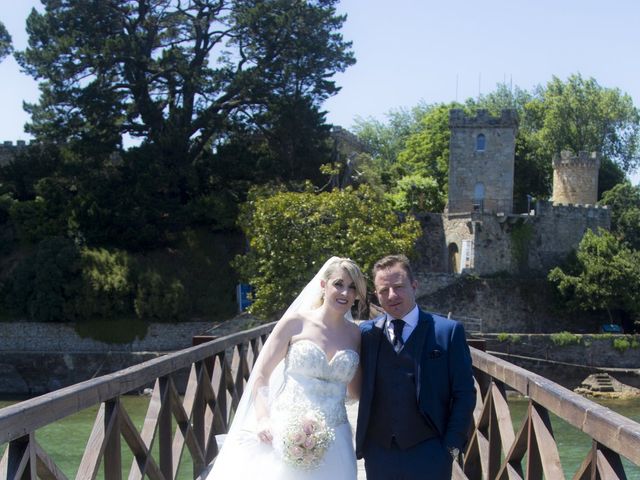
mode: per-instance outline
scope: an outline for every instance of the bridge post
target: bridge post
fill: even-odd
[[[106,440],[103,460],[105,480],[122,480],[122,474],[121,447],[119,417],[119,397],[105,401],[105,415],[104,419]]]

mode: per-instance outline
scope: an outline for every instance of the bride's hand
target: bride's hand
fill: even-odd
[[[261,442],[270,444],[273,439],[270,422],[268,418],[266,418],[259,421],[258,430],[257,436]]]

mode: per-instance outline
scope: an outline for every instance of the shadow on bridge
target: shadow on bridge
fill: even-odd
[[[0,466],[0,479],[67,479],[65,475],[37,441],[39,429],[91,406],[101,405],[75,478],[79,480],[95,479],[101,470],[106,480],[121,479],[124,470],[130,480],[146,478],[154,480],[176,479],[181,462],[192,462],[194,478],[200,479],[218,453],[216,437],[226,432],[257,356],[273,326],[268,324],[193,347],[108,375],[80,383],[0,410],[0,451],[4,450]],[[542,377],[472,347],[472,355],[478,395],[470,441],[462,460],[454,467],[454,479],[565,479],[549,416],[551,412],[592,439],[592,448],[572,478],[577,479],[626,479],[621,455],[640,467],[640,424],[578,395]],[[121,395],[141,390],[150,385],[154,385],[143,427],[139,432],[120,400]],[[521,424],[514,429],[507,401],[507,390],[513,390],[528,398],[527,412]],[[184,393],[177,388],[175,378],[185,368],[190,372]],[[122,464],[121,448],[125,443],[135,457],[130,467]]]

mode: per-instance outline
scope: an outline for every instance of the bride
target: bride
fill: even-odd
[[[360,269],[351,259],[332,257],[323,266],[276,324],[255,365],[226,439],[207,480],[247,479],[310,480],[355,480],[357,475],[351,427],[348,422],[345,405],[346,394],[356,399],[359,395],[360,380],[359,363],[360,330],[351,320],[350,310],[357,298],[362,306],[366,297],[366,282]]]

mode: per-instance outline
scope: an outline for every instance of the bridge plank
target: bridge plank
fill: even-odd
[[[160,384],[159,380],[156,380],[149,403],[140,435],[142,441],[147,449],[147,450],[151,450],[157,429],[159,412],[161,407],[160,388]],[[128,480],[141,480],[143,476],[142,472],[137,468],[134,467],[138,460],[134,459],[129,474]]]
[[[120,429],[120,407],[119,398],[105,401],[105,421],[111,424],[111,429],[105,432],[104,450],[104,454],[103,458],[104,462],[104,472],[105,480],[121,480],[122,476],[121,442]]]
[[[125,410],[121,409],[119,414],[120,420],[120,426],[122,435],[128,445],[134,456],[134,462],[132,466],[132,471],[135,467],[141,478],[147,475],[150,480],[167,480],[153,458],[149,449],[145,443],[131,419]]]
[[[34,438],[33,440],[33,446],[36,459],[36,468],[38,477],[42,480],[67,480],[67,476],[63,473],[55,463],[42,448]]]
[[[86,445],[80,465],[76,474],[76,480],[93,480],[96,478],[105,447],[105,438],[111,430],[116,418],[111,417],[109,423],[105,425],[105,405],[101,404],[95,419],[92,431]]]
[[[0,462],[0,474],[2,478],[15,479],[31,478],[31,456],[32,450],[30,446],[30,442],[33,438],[33,433],[15,440],[8,445]]]
[[[185,443],[188,448],[197,471],[205,467],[204,454],[202,447],[198,443],[193,431],[190,421],[190,416],[184,409],[180,401],[180,397],[172,381],[169,387],[169,393],[171,397],[171,406],[173,415],[177,422],[177,426],[173,442],[171,453],[174,463],[173,477],[176,477]]]
[[[619,455],[604,446],[598,445],[596,453],[597,457],[596,463],[597,465],[597,471],[600,477],[601,478],[609,480],[628,480]]]
[[[562,480],[565,478],[560,459],[558,449],[556,444],[547,410],[532,402],[531,407],[531,420],[536,442],[537,442],[536,448],[540,455],[541,466],[546,479]]]

